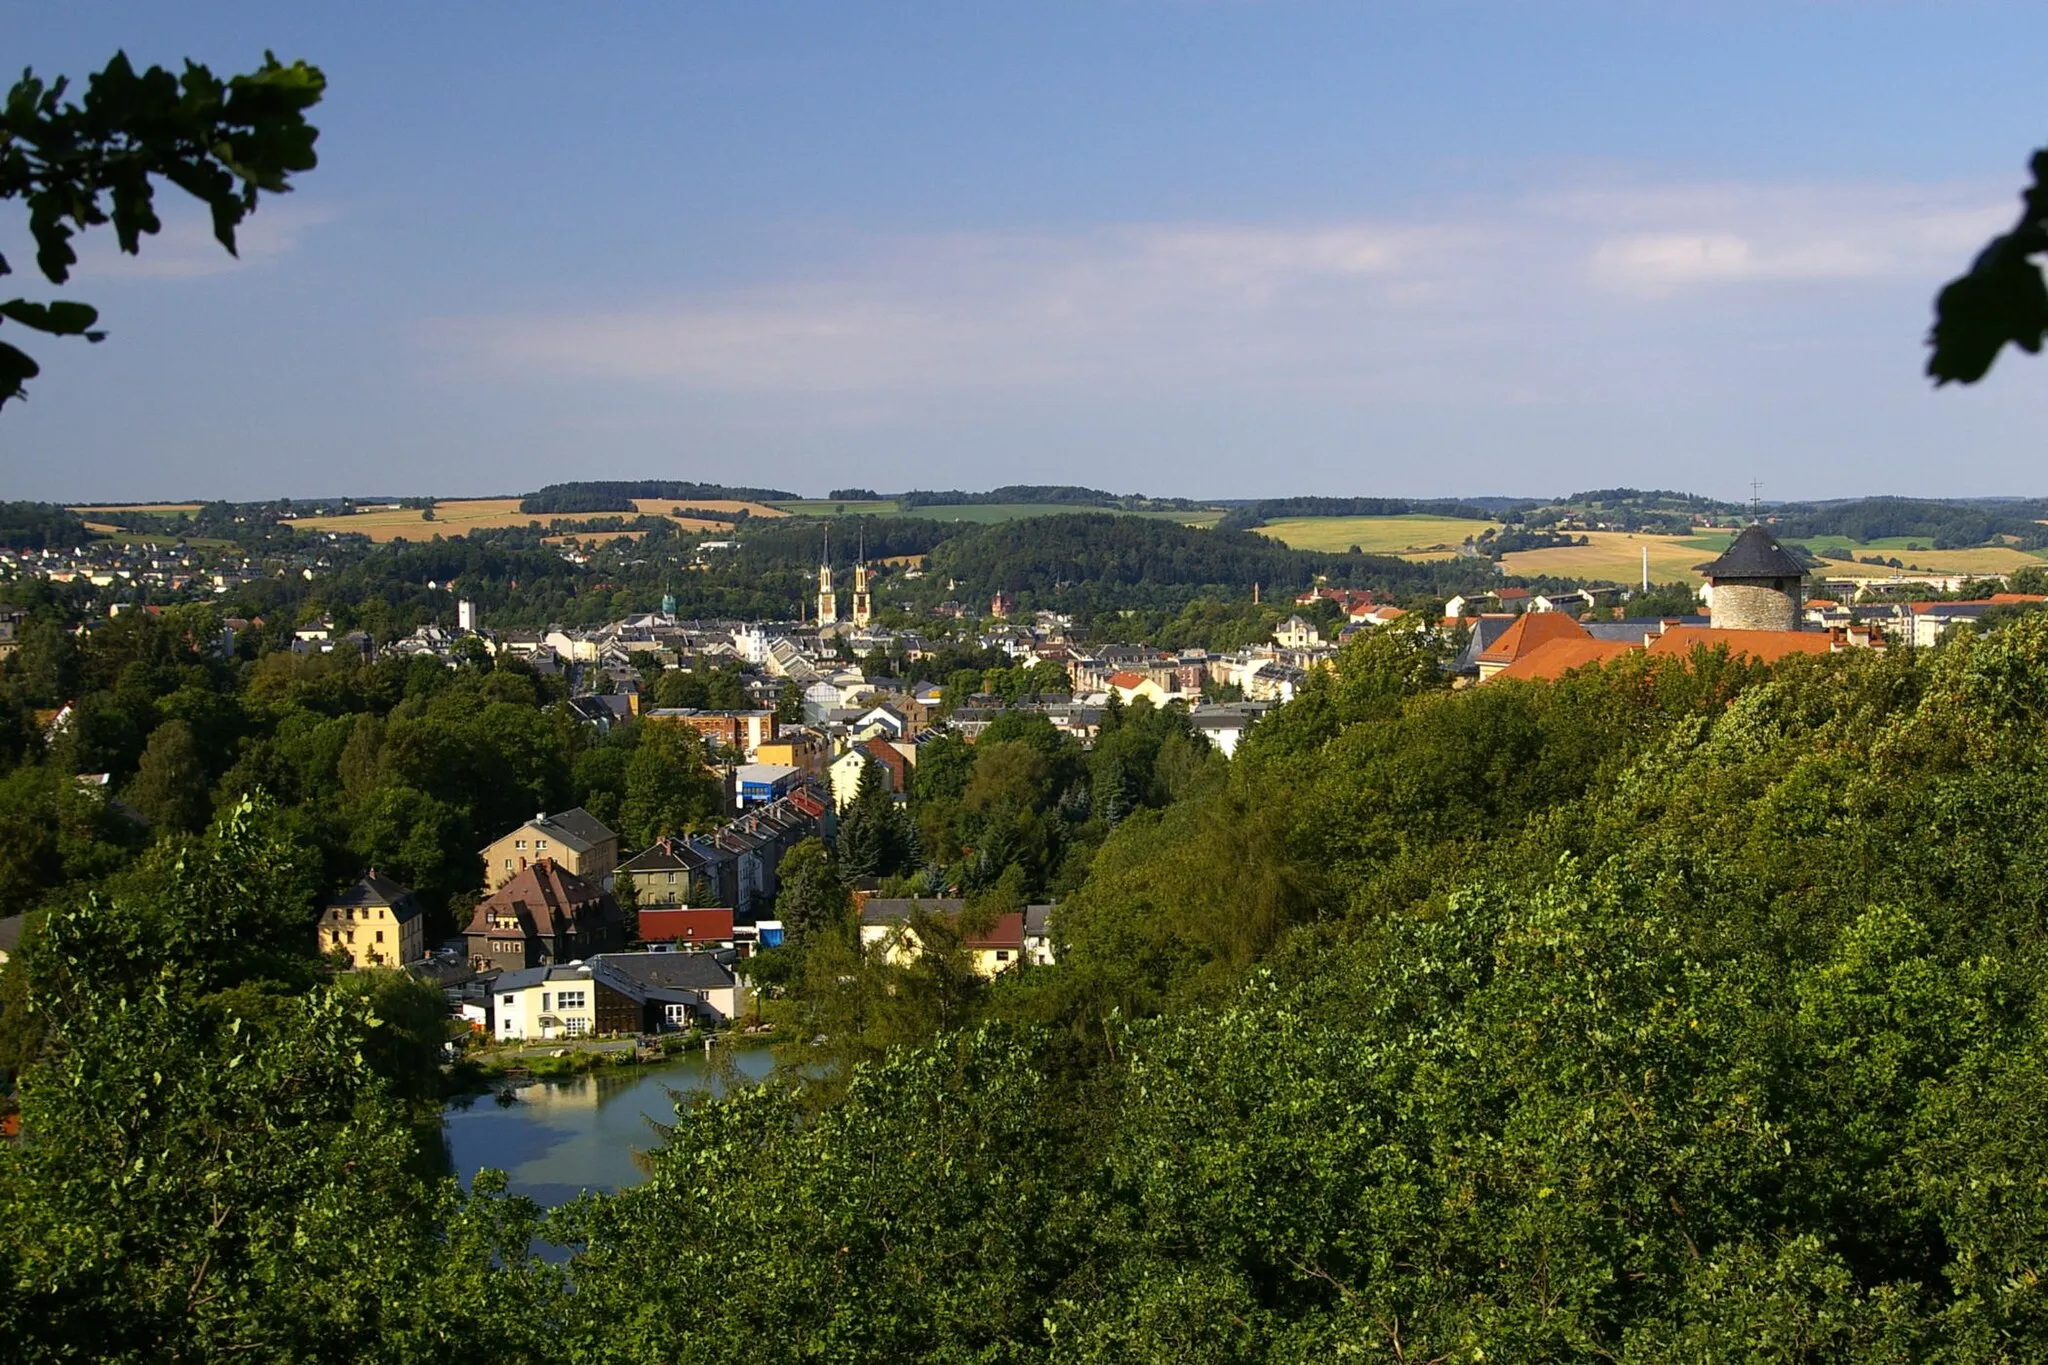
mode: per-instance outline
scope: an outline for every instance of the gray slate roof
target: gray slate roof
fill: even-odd
[[[1616,621],[1581,621],[1581,626],[1595,639],[1627,643],[1634,646],[1643,646],[1646,637],[1653,637],[1660,633],[1664,618],[1652,617],[1639,617]],[[1712,619],[1708,616],[1689,615],[1673,618],[1680,626],[1709,627]]]
[[[618,836],[584,808],[578,807],[570,810],[542,817],[533,822],[536,826],[546,829],[551,837],[559,839],[577,852],[583,852]]]
[[[734,975],[710,953],[607,953],[590,960],[595,975],[618,975],[644,989],[691,990],[723,989],[736,984]]]
[[[920,898],[916,899],[869,899],[862,908],[859,922],[864,925],[885,925],[907,923],[916,915],[921,913],[951,916],[959,914],[964,908],[965,900],[957,898]]]
[[[1761,524],[1752,524],[1744,529],[1725,553],[1702,571],[1710,580],[1723,579],[1802,577],[1806,571],[1804,565],[1781,545]]]
[[[419,913],[418,903],[409,889],[378,873],[373,869],[351,887],[329,898],[325,905],[329,907],[364,907],[379,906],[392,909],[395,919],[402,921],[412,918]]]

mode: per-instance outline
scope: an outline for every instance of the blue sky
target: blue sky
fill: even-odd
[[[0,494],[80,500],[383,493],[510,494],[563,478],[660,477],[823,489],[1068,482],[1189,496],[1551,494],[1620,483],[1772,497],[2048,492],[2038,445],[2048,411],[2048,363],[2009,356],[1977,390],[1932,392],[1919,376],[1929,298],[2013,212],[2028,151],[2048,138],[2038,74],[2048,7],[1968,3],[1290,3],[1285,0],[962,3],[153,4],[0,2],[1,66],[83,74],[111,54],[244,70],[268,47],[327,70],[320,167],[252,220],[237,264],[186,214],[132,261],[97,251],[64,293],[97,303],[112,337],[99,347],[44,344],[30,402],[0,411]],[[19,218],[0,215],[0,250],[20,242]]]

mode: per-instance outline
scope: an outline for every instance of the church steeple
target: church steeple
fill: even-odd
[[[863,531],[859,552],[853,572],[853,587],[851,617],[853,624],[859,628],[865,628],[871,623],[872,617],[871,599],[868,581],[868,571],[865,561]]]
[[[817,621],[820,629],[836,624],[838,619],[829,548],[829,526],[825,532],[823,557],[818,572]]]

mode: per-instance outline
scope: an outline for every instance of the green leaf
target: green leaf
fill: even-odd
[[[0,300],[0,315],[30,328],[55,335],[87,335],[99,340],[89,331],[98,318],[97,310],[88,305],[73,301],[57,301],[47,304],[39,304],[23,299]]]
[[[0,342],[0,406],[10,400],[24,397],[24,382],[40,374],[40,366],[25,353],[4,342]]]

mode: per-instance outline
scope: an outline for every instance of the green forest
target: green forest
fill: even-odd
[[[310,960],[309,899],[324,875],[291,793],[224,792],[209,824],[71,868],[0,984],[27,1140],[0,1148],[0,1327],[20,1358],[725,1360],[740,1340],[772,1360],[2035,1360],[2048,1348],[2039,1270],[2048,1221],[2048,945],[2042,940],[2048,621],[2035,616],[1928,651],[1857,651],[1766,666],[1635,657],[1555,682],[1448,691],[1426,634],[1385,629],[1347,645],[1336,671],[1255,728],[1233,761],[1203,757],[1166,713],[1139,714],[1086,757],[1029,729],[989,736],[911,804],[914,829],[856,831],[802,855],[784,892],[810,915],[778,963],[781,1010],[806,1022],[775,1080],[727,1101],[687,1106],[636,1188],[543,1214],[486,1176],[467,1194],[421,1159],[419,1052],[403,1006]],[[970,903],[977,913],[1059,887],[1058,963],[979,982],[941,942],[909,968],[859,962],[850,945],[845,860],[884,871],[894,838],[960,848],[997,837],[1016,846]],[[60,760],[21,753],[16,776]]]

